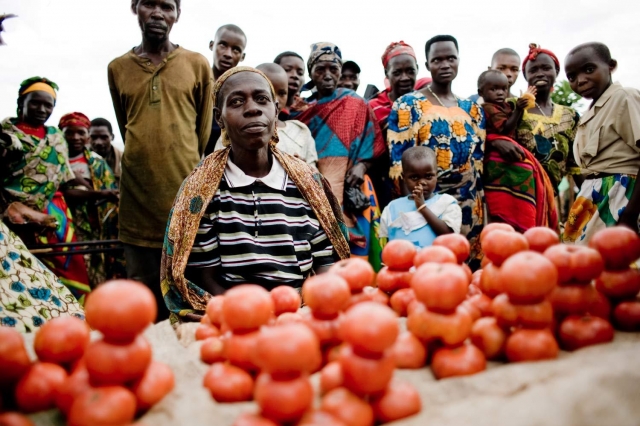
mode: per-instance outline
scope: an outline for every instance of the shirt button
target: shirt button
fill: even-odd
[[[156,90],[158,88],[155,86],[153,86],[153,90]]]

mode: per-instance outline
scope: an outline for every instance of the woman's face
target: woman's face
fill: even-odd
[[[433,43],[430,47],[426,65],[430,72],[434,82],[441,84],[446,84],[451,82],[457,77],[459,61],[458,51],[455,45],[452,41],[442,41]]]
[[[272,96],[269,84],[260,74],[246,71],[235,74],[227,79],[220,92],[221,100],[218,107],[214,109],[215,117],[221,127],[225,129],[233,147],[238,147],[245,150],[252,151],[263,149],[267,146],[273,135],[277,116],[277,106]]]
[[[535,86],[539,93],[549,93],[555,83],[557,75],[556,66],[552,58],[546,54],[539,54],[535,60],[528,61],[525,68],[525,78],[530,86]]]
[[[54,98],[50,94],[43,91],[35,91],[27,94],[23,102],[22,109],[23,120],[29,124],[35,126],[41,126],[48,120],[52,113],[54,108],[55,102]]]
[[[392,58],[387,65],[386,75],[389,80],[390,86],[393,91],[398,97],[406,94],[414,90],[417,76],[418,68],[416,61],[413,57],[407,54],[403,54]]]
[[[70,156],[76,156],[83,152],[84,148],[89,144],[89,134],[88,129],[84,127],[74,126],[68,126],[63,129],[63,133],[66,140],[69,148],[69,152]]]
[[[331,96],[336,89],[338,82],[341,76],[341,67],[338,63],[331,61],[319,61],[313,65],[311,75],[311,77],[314,82],[320,96],[321,97]]]

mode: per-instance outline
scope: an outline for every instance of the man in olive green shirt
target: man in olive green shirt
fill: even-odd
[[[128,277],[147,284],[156,295],[159,311],[158,320],[168,317],[168,311],[162,299],[159,276],[162,246],[169,213],[175,196],[182,182],[199,162],[210,135],[212,120],[212,72],[206,57],[169,42],[169,34],[180,15],[180,0],[133,0],[131,6],[138,19],[142,34],[142,43],[108,65],[109,84],[118,123],[125,145],[120,186],[120,239],[125,245],[125,254]]]

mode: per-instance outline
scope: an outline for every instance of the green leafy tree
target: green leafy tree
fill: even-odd
[[[552,100],[554,103],[570,107],[572,107],[579,103],[583,98],[577,94],[572,90],[568,81],[567,80],[557,81],[554,87],[554,90],[551,95]]]

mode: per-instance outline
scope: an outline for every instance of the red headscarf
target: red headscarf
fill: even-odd
[[[72,126],[77,127],[83,127],[89,129],[91,126],[91,122],[87,116],[82,113],[78,112],[74,112],[65,115],[61,118],[58,127],[61,129]]]
[[[539,54],[546,54],[551,57],[556,67],[556,71],[559,72],[560,70],[560,66],[559,61],[557,57],[554,53],[549,50],[540,48],[537,44],[531,43],[529,46],[529,53],[525,58],[522,65],[523,74],[527,73],[526,72],[526,64],[531,60],[535,60]]]
[[[386,69],[388,63],[392,58],[403,54],[407,54],[411,56],[417,60],[416,55],[412,47],[403,41],[397,42],[392,42],[386,49],[382,57],[382,62],[385,69]]]

